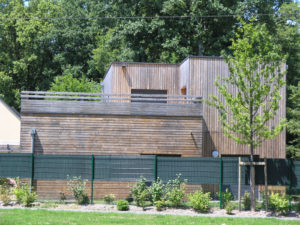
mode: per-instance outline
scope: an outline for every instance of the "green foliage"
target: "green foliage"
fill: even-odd
[[[140,177],[142,178],[132,187],[130,191],[136,202],[138,206],[142,206],[145,205],[145,201],[151,199],[151,194],[150,196],[149,190],[146,184],[146,179],[144,177]]]
[[[177,174],[177,177],[173,180],[169,180],[166,186],[168,191],[167,192],[167,197],[173,207],[178,207],[182,205],[183,203],[184,198],[185,194],[185,186],[186,180],[182,182],[182,181],[180,180],[181,174]]]
[[[33,191],[31,191],[30,193],[29,188],[28,188],[24,189],[24,191],[22,197],[22,202],[25,206],[26,207],[30,207],[35,200],[36,202],[37,197],[36,193]]]
[[[87,204],[89,203],[89,199],[87,193],[85,192],[87,180],[83,180],[79,175],[79,177],[73,176],[75,177],[71,178],[68,176],[67,177],[67,184],[69,189],[73,194],[74,197],[78,204],[82,205]]]
[[[56,92],[101,92],[101,88],[100,84],[93,81],[91,81],[87,78],[83,76],[79,79],[75,78],[70,74],[68,74],[61,76],[57,76],[54,81],[51,85],[51,87],[49,91]]]
[[[129,209],[129,203],[125,200],[119,200],[117,203],[117,209],[120,211],[128,211]]]
[[[232,200],[233,200],[233,196],[231,192],[230,192],[228,188],[226,188],[225,192],[222,192],[222,195],[223,207],[226,207],[228,203]]]
[[[11,201],[11,191],[9,186],[7,185],[0,185],[0,199],[3,203],[3,205],[8,205]]]
[[[272,138],[278,135],[282,130],[284,126],[284,119],[277,126],[271,127],[266,125],[267,121],[273,119],[279,107],[279,100],[281,99],[280,90],[285,84],[284,79],[285,72],[281,70],[283,64],[286,60],[286,56],[281,55],[281,47],[275,44],[273,38],[267,30],[265,25],[254,25],[254,19],[248,24],[241,20],[242,26],[237,30],[239,31],[236,35],[236,39],[233,40],[230,48],[233,52],[233,56],[226,56],[226,61],[229,66],[230,76],[223,78],[221,83],[219,79],[215,83],[219,92],[225,101],[221,101],[220,97],[215,96],[211,96],[210,104],[218,109],[223,129],[226,135],[236,141],[237,143],[251,145],[255,148],[259,146],[263,140]],[[229,86],[233,86],[238,92],[231,92]]]
[[[159,179],[159,178],[155,181],[154,181],[149,189],[150,195],[151,193],[152,198],[151,198],[153,202],[160,201],[166,196],[166,188],[162,181],[162,180]]]
[[[205,193],[201,190],[188,195],[188,198],[191,203],[193,209],[204,213],[207,212],[210,208],[209,203],[211,200],[210,194],[209,192]]]
[[[14,191],[14,194],[16,198],[16,202],[19,204],[23,203],[22,202],[22,199],[24,195],[24,188],[20,187],[16,187]]]
[[[160,201],[155,201],[154,203],[157,211],[162,211],[164,209],[165,205],[165,201],[159,200]]]
[[[134,197],[133,199],[132,194],[130,194],[126,199],[126,200],[129,204],[133,202],[134,201]]]
[[[289,119],[287,126],[287,129],[290,134],[293,138],[289,143],[288,147],[287,148],[287,153],[291,158],[295,160],[300,159],[300,107],[300,83],[299,81],[298,86],[292,86],[290,87],[291,93],[289,99],[291,103],[291,107],[287,107],[287,112]]]
[[[115,195],[113,194],[107,194],[109,195],[105,195],[104,198],[105,203],[110,204],[114,202],[115,200]]]
[[[67,198],[65,193],[64,192],[60,192],[60,202],[64,204]]]
[[[227,214],[231,215],[233,210],[234,210],[235,207],[233,202],[228,202],[228,203],[225,208]]]
[[[284,215],[286,215],[288,211],[289,206],[287,197],[278,193],[272,193],[269,197],[269,205],[270,209],[276,212],[279,212],[283,214]]]
[[[250,194],[249,192],[245,192],[243,198],[242,197],[242,202],[244,206],[245,211],[246,210],[250,210],[251,204],[251,199]]]

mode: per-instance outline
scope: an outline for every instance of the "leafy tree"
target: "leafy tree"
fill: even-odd
[[[288,107],[287,109],[287,113],[290,119],[289,120],[287,126],[288,131],[292,136],[293,134],[293,138],[289,143],[289,144],[287,148],[289,156],[293,159],[300,159],[300,118],[300,83],[299,81],[298,86],[292,86],[291,89],[291,94],[289,98],[290,102],[293,107]]]
[[[280,89],[285,85],[284,78],[285,73],[282,69],[282,64],[286,61],[286,56],[282,56],[280,46],[275,44],[273,38],[267,30],[265,25],[254,25],[254,19],[251,19],[251,23],[248,24],[241,20],[241,27],[238,28],[238,32],[230,47],[233,53],[225,57],[229,67],[230,75],[215,82],[222,99],[215,96],[211,96],[210,104],[217,108],[220,114],[219,119],[222,125],[225,135],[233,139],[239,144],[245,144],[249,146],[251,175],[251,209],[255,211],[255,183],[253,159],[254,151],[261,144],[263,140],[273,138],[281,132],[284,126],[284,120],[281,120],[277,126],[271,127],[267,125],[268,121],[273,119],[279,107],[280,93]],[[230,86],[237,90],[235,92],[231,92]]]
[[[88,92],[92,93],[93,92],[98,93],[96,92],[101,92],[101,88],[100,84],[90,80],[84,76],[78,79],[73,77],[72,74],[65,74],[67,75],[58,76],[55,78],[53,83],[51,83],[51,87],[48,91],[55,92]]]

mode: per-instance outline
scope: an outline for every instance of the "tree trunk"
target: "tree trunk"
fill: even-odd
[[[255,211],[256,207],[256,203],[255,190],[255,166],[253,165],[254,159],[254,152],[253,143],[251,143],[250,148],[251,155],[250,156],[250,177],[251,183],[250,181],[251,189],[251,211]]]

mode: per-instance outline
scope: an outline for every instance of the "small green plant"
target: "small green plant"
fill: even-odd
[[[86,186],[86,184],[87,180],[82,180],[80,176],[79,177],[73,176],[75,177],[71,178],[68,176],[67,177],[67,184],[69,188],[69,189],[73,194],[74,197],[78,204],[83,205],[87,204],[89,203],[89,199],[87,193],[85,192]]]
[[[146,190],[145,190],[140,194],[139,198],[140,206],[142,207],[143,211],[145,210],[146,202],[148,195],[149,197],[149,192]]]
[[[141,177],[139,181],[130,189],[131,193],[135,200],[137,204],[137,206],[142,206],[143,203],[144,205],[146,200],[151,200],[151,196],[149,192],[149,189],[146,184],[146,179],[142,177]]]
[[[11,202],[10,189],[8,186],[0,186],[1,187],[0,192],[0,199],[3,203],[3,205],[7,205]]]
[[[300,201],[297,201],[296,203],[295,210],[298,212],[300,212]]]
[[[166,188],[162,181],[158,178],[155,182],[154,181],[149,189],[149,193],[150,192],[152,198],[151,198],[154,203],[157,201],[161,201],[164,197],[166,194]]]
[[[60,202],[64,204],[67,198],[65,193],[64,192],[60,192]]]
[[[105,195],[104,198],[105,203],[109,204],[113,203],[115,199],[115,195],[113,194],[107,194],[109,195]]]
[[[30,207],[35,200],[36,202],[37,197],[36,193],[33,191],[30,192],[28,185],[26,184],[24,187],[22,197],[22,202],[25,206],[26,207]]]
[[[227,202],[225,209],[227,214],[231,215],[234,208],[235,208],[234,203],[229,201],[230,202]]]
[[[244,194],[242,201],[243,205],[244,205],[244,209],[246,210],[250,210],[251,204],[251,200],[250,193],[246,191]]]
[[[128,211],[129,209],[129,203],[125,200],[119,200],[117,203],[117,209],[120,211]]]
[[[191,203],[193,209],[197,211],[204,212],[202,213],[208,212],[209,208],[210,208],[209,204],[211,200],[210,194],[209,192],[205,193],[201,190],[188,195],[188,198]]]
[[[275,193],[272,193],[269,198],[269,203],[270,209],[278,213],[279,212],[283,214],[284,215],[286,215],[288,211],[289,206],[288,204],[288,200],[286,196],[284,195],[280,195],[279,193],[273,194]]]
[[[230,202],[232,199],[233,201],[233,196],[231,192],[230,192],[228,188],[226,188],[225,192],[222,192],[222,197],[223,205],[224,209],[229,201]],[[221,192],[217,192],[217,195],[219,199],[220,193]]]
[[[22,187],[16,187],[14,190],[14,194],[16,198],[16,202],[19,204],[23,203],[22,202],[22,200],[24,193],[24,188]]]
[[[159,200],[160,201],[155,201],[155,203],[154,203],[156,207],[157,212],[158,211],[162,211],[164,209],[165,205],[165,201]]]
[[[185,194],[185,186],[186,180],[182,182],[180,180],[181,174],[177,174],[177,178],[176,178],[173,180],[169,180],[166,186],[167,186],[168,193],[167,191],[167,197],[173,207],[178,207],[182,205]]]

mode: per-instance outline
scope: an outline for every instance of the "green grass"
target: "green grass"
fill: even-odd
[[[288,225],[299,224],[300,221],[282,220],[275,219],[249,218],[227,218],[225,217],[221,218],[199,217],[160,215],[145,215],[129,214],[107,213],[85,212],[55,211],[51,211],[38,209],[39,210],[19,209],[7,209],[3,210],[0,210],[0,225],[27,225],[31,224],[38,225],[55,225],[59,224],[66,225],[70,225],[89,224],[87,225],[99,224],[103,225],[110,224],[129,224],[127,225],[146,224],[152,225],[161,224],[191,224],[219,225],[223,224],[230,225],[253,225]]]

